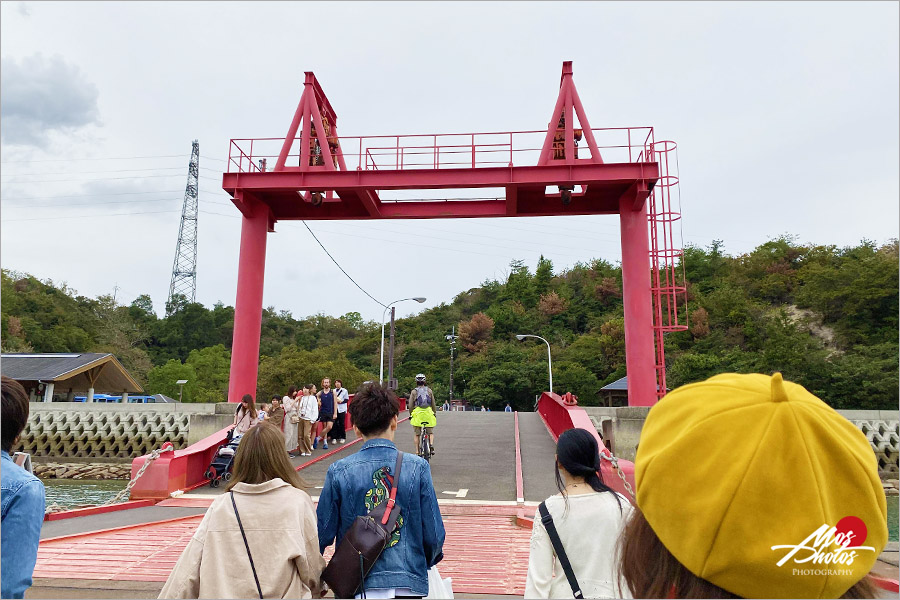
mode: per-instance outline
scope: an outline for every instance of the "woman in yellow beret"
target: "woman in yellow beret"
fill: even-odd
[[[868,574],[887,542],[886,501],[871,444],[856,426],[801,386],[787,381],[777,372],[774,376],[725,374],[675,389],[650,410],[644,425],[635,461],[637,509],[625,529],[621,545],[621,571],[634,598],[875,598],[878,594]]]

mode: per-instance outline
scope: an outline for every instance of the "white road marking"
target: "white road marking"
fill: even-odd
[[[445,491],[442,493],[453,495],[458,498],[465,498],[469,492],[468,488],[463,488],[456,491]]]

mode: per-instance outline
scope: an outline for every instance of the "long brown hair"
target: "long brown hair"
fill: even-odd
[[[635,507],[619,541],[620,572],[634,598],[653,598],[710,599],[714,598],[731,599],[741,597],[715,585],[704,579],[695,575],[678,561],[662,543],[639,508]],[[869,577],[865,576],[846,591],[841,597],[847,599],[878,598],[877,590]]]
[[[299,475],[290,462],[284,447],[284,438],[282,432],[273,425],[263,422],[251,428],[242,436],[234,458],[234,466],[231,479],[224,489],[229,491],[236,483],[261,484],[277,477],[299,489],[305,490],[310,487]]]
[[[255,404],[254,397],[250,394],[245,394],[242,398],[241,403],[247,403],[249,408],[249,412],[251,419],[257,418],[257,410]],[[236,410],[240,410],[243,406],[242,405]]]

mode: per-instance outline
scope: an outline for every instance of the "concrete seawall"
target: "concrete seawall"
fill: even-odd
[[[898,460],[900,454],[900,411],[856,410],[840,410],[839,413],[857,426],[866,436],[872,446],[878,460],[880,476],[884,479],[896,480],[900,471]],[[651,407],[583,407],[588,414],[600,434],[616,456],[633,462],[643,424]]]
[[[131,404],[31,403],[28,424],[23,432],[20,444],[23,451],[32,454],[35,458],[70,459],[111,459],[128,460],[153,451],[167,441],[172,442],[178,450],[191,442],[192,419],[215,416],[216,404]]]

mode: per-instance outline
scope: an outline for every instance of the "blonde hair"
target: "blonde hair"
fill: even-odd
[[[282,432],[271,424],[264,422],[250,429],[242,436],[234,458],[234,466],[232,476],[225,488],[228,492],[236,483],[259,484],[278,478],[301,490],[305,490],[310,487],[299,475],[290,462],[284,447],[284,438]]]

